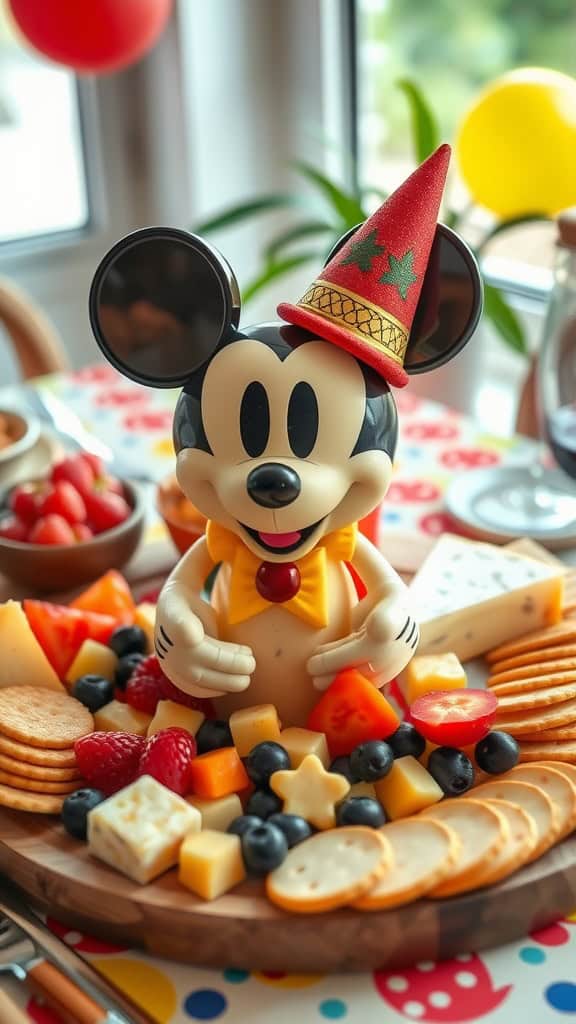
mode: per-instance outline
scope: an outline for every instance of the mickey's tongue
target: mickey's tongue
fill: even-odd
[[[298,543],[301,538],[301,532],[297,531],[286,533],[270,533],[258,532],[259,538],[263,544],[269,547],[280,549],[288,548]]]

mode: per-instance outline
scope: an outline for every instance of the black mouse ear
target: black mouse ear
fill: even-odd
[[[89,307],[91,325],[97,342],[104,355],[125,376],[145,385],[170,388],[182,385],[198,367],[208,360],[226,334],[238,325],[240,310],[239,288],[233,272],[222,256],[202,239],[187,232],[169,228],[148,228],[134,232],[117,243],[106,255],[96,270],[90,290]]]
[[[334,244],[330,250],[324,262],[324,266],[330,262],[356,232],[363,222],[359,222],[359,223],[345,232]]]
[[[482,280],[476,260],[468,246],[454,231],[442,224],[438,224],[421,292],[408,342],[404,363],[404,367],[408,374],[419,374],[435,369],[451,360],[464,346],[475,330],[482,310]]]

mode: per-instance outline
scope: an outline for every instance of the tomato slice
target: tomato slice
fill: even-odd
[[[439,745],[458,747],[476,743],[487,735],[495,718],[498,705],[498,700],[495,694],[487,690],[475,689],[458,689],[443,691],[433,691],[420,697],[409,708],[409,719],[423,736],[428,740]]]
[[[368,740],[386,738],[396,731],[400,719],[387,700],[372,682],[355,669],[347,669],[338,674],[309,715],[307,727],[314,731],[323,732],[326,736],[329,749],[332,758],[350,753],[359,744]]]
[[[84,641],[89,638],[105,645],[118,625],[118,621],[112,616],[77,610],[45,601],[23,600],[23,607],[30,626],[45,654],[60,679],[64,679],[67,671]]]

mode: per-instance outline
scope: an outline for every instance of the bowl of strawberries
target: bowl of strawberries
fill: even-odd
[[[17,484],[6,493],[0,508],[0,572],[16,582],[43,592],[64,591],[94,579],[110,568],[120,568],[131,558],[141,538],[144,522],[144,506],[138,490],[134,484],[110,475],[99,458],[88,451],[67,456],[54,464],[46,477]]]

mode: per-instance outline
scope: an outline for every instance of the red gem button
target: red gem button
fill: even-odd
[[[255,583],[257,591],[263,599],[273,603],[283,603],[293,598],[299,591],[301,579],[298,567],[293,563],[279,563],[263,562],[260,566],[256,575]]]

